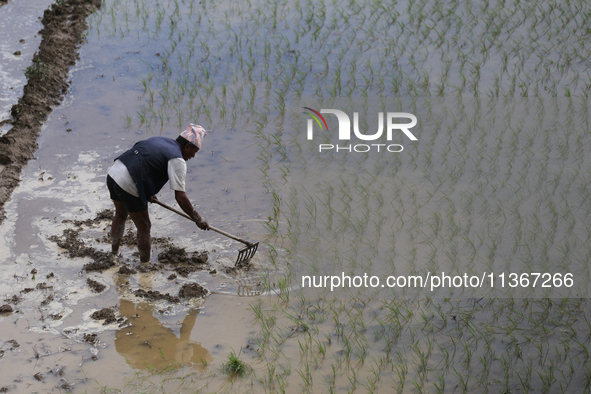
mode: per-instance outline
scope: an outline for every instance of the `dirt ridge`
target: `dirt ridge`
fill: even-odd
[[[24,88],[23,95],[11,109],[11,118],[0,123],[3,124],[12,124],[12,128],[0,138],[0,165],[5,167],[0,173],[0,225],[6,217],[4,205],[20,182],[20,173],[29,160],[33,158],[38,146],[36,141],[40,133],[42,124],[46,121],[53,108],[60,104],[69,86],[67,79],[70,67],[75,65],[78,55],[78,47],[83,41],[83,33],[87,28],[86,17],[101,7],[101,0],[58,0],[44,11],[42,20],[43,28],[39,33],[42,38],[39,48],[33,57],[32,63],[25,71],[28,81]]]

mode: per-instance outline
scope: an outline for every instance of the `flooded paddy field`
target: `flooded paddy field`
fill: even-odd
[[[588,392],[591,388],[588,350],[591,333],[589,294],[590,220],[589,50],[588,30],[591,8],[585,3],[504,1],[306,2],[247,1],[241,2],[107,0],[90,17],[78,59],[68,74],[69,89],[42,127],[35,156],[20,173],[21,182],[4,205],[6,217],[0,227],[0,307],[0,389],[6,392],[325,392]],[[105,175],[114,158],[139,140],[157,135],[175,138],[191,121],[208,129],[203,148],[188,164],[187,195],[210,224],[262,245],[246,269],[233,268],[240,244],[215,233],[199,231],[194,224],[156,205],[151,205],[153,247],[151,265],[140,265],[132,231],[118,256],[110,255],[109,229],[113,206],[105,186]],[[13,58],[21,35],[27,44],[45,4],[30,8],[30,25],[14,24],[3,57],[3,81],[19,92],[24,81]],[[430,278],[443,274],[496,279],[497,286],[382,286],[388,276]],[[336,116],[323,112],[327,124],[313,122],[314,139],[306,138],[310,109],[339,108],[348,113],[355,129],[351,141],[338,140]],[[398,130],[370,141],[366,137],[388,126],[387,118],[379,127],[380,112],[413,113],[418,120],[412,139]],[[380,285],[329,286],[338,278],[367,276],[380,279]],[[396,152],[365,150],[370,144],[397,145]],[[167,185],[158,196],[161,201],[174,205]],[[16,0],[0,7],[7,14],[23,4]],[[35,48],[22,48],[22,57],[32,60]],[[551,275],[534,286],[532,273]],[[319,143],[343,148],[319,151]],[[498,285],[504,272],[507,286]]]

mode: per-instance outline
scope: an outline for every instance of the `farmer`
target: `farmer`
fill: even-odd
[[[195,220],[198,227],[203,230],[209,230],[209,225],[193,207],[185,192],[186,161],[194,157],[199,150],[206,132],[201,126],[190,124],[188,128],[179,135],[176,140],[165,137],[154,137],[138,142],[130,149],[116,158],[115,162],[108,172],[107,179],[107,185],[116,209],[111,228],[112,248],[112,253],[117,254],[123,237],[126,220],[129,214],[137,229],[137,240],[141,264],[150,262],[150,234],[151,224],[148,211],[148,201],[153,202],[157,201],[156,195],[169,180],[170,188],[175,191],[175,198],[181,209]]]

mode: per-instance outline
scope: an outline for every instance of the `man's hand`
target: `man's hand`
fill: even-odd
[[[197,212],[198,211],[194,211],[192,216],[198,227],[202,230],[210,230],[210,227],[206,220],[200,216]]]
[[[206,230],[209,231],[210,229],[209,224],[203,218],[201,221],[197,221],[196,223],[198,227],[202,230]]]
[[[158,201],[157,197],[154,195],[155,196],[151,196],[149,200],[150,203],[157,203]]]

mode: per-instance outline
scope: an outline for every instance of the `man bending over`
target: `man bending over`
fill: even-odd
[[[137,229],[137,241],[141,264],[150,262],[150,234],[151,224],[148,211],[148,201],[156,201],[155,196],[168,181],[175,194],[175,198],[181,209],[195,220],[198,227],[203,230],[209,230],[209,225],[193,207],[185,192],[186,161],[194,157],[199,150],[206,132],[201,126],[190,124],[188,128],[179,135],[176,140],[165,137],[154,137],[138,142],[130,149],[115,159],[114,165],[109,169],[107,177],[107,185],[116,210],[111,229],[112,247],[112,252],[117,255],[124,232],[126,220],[129,214]]]

